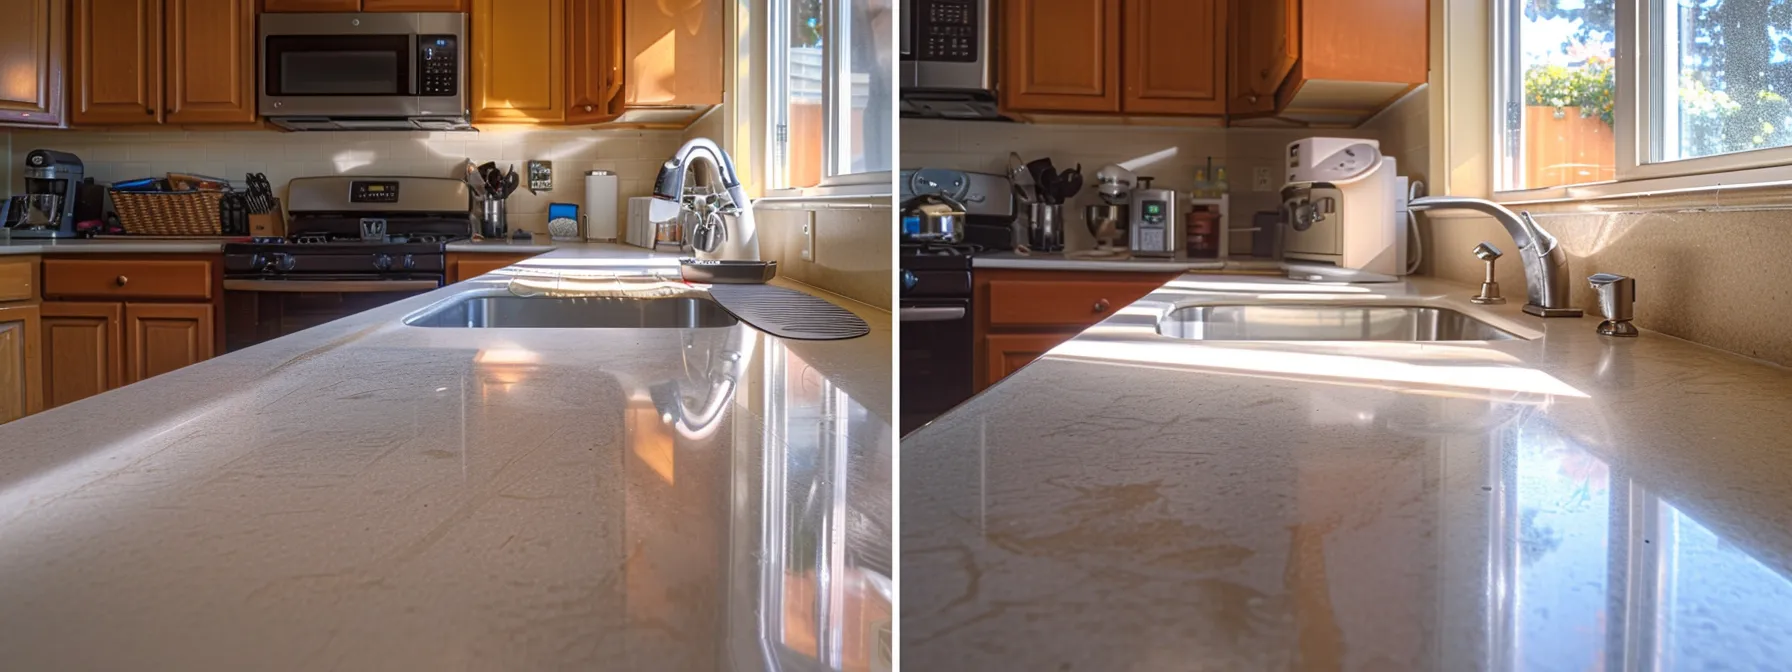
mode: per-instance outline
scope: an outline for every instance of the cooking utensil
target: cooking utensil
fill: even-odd
[[[515,166],[511,165],[508,172],[503,179],[501,197],[506,199],[516,191],[520,183],[520,179],[518,174],[515,170]]]
[[[1059,175],[1061,188],[1059,202],[1065,202],[1075,197],[1082,189],[1084,182],[1080,164]]]
[[[1058,175],[1053,169],[1045,169],[1037,175],[1038,185],[1037,190],[1039,203],[1043,204],[1054,205],[1060,204],[1060,186],[1058,182]]]
[[[1056,252],[1062,250],[1064,241],[1063,216],[1063,205],[1038,203],[1031,206],[1031,216],[1029,242],[1029,249],[1034,252]]]
[[[465,171],[464,180],[475,198],[482,200],[486,199],[487,194],[485,182],[483,178],[480,174],[477,166],[469,159],[465,165]]]
[[[226,235],[247,235],[249,231],[249,206],[246,194],[235,193],[225,194],[220,203],[220,232]]]
[[[502,174],[493,161],[478,165],[477,170],[485,184],[488,198],[503,198],[499,193],[502,186]]]
[[[1040,188],[1036,195],[1039,199],[1045,199],[1045,174],[1055,172],[1055,167],[1049,157],[1032,160],[1026,166],[1027,170],[1033,179],[1034,184]]]
[[[1036,200],[1034,192],[1036,184],[1024,161],[1017,153],[1011,152],[1009,156],[1008,169],[1007,173],[1010,179],[1015,196],[1023,203],[1030,204]]]

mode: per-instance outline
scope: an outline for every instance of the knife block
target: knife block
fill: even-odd
[[[280,202],[276,199],[273,203],[273,208],[267,213],[249,214],[249,232],[252,237],[270,237],[283,238],[287,236],[287,228]]]

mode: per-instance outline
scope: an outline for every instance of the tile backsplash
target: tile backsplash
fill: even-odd
[[[10,133],[9,169],[23,160],[23,153],[39,148],[62,150],[80,156],[90,177],[109,182],[182,171],[227,178],[240,183],[248,172],[263,172],[283,195],[286,182],[295,177],[334,175],[385,175],[456,177],[465,160],[494,161],[503,169],[514,163],[520,174],[528,160],[553,161],[556,188],[536,195],[522,187],[509,201],[511,227],[545,233],[548,203],[565,202],[584,205],[584,172],[609,169],[621,176],[620,210],[631,196],[649,196],[659,165],[683,142],[681,131],[601,130],[502,130],[475,133],[411,132],[326,132],[284,133],[271,131],[116,133],[21,131]],[[22,172],[11,168],[8,183],[13,194],[23,192]],[[626,221],[626,211],[619,211],[619,221]]]

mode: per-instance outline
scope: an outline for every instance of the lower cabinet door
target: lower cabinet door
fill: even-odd
[[[54,408],[105,392],[122,384],[122,337],[123,303],[45,302],[41,308],[41,324],[43,359],[43,397],[47,408]]]
[[[1076,332],[1041,334],[992,334],[985,337],[987,371],[984,384],[978,389],[985,388],[996,383],[1035,360],[1057,345],[1074,337]]]
[[[130,384],[210,359],[214,354],[214,320],[212,306],[205,304],[133,304],[125,304],[125,383]]]
[[[0,425],[42,411],[39,340],[39,308],[36,304],[0,308]]]

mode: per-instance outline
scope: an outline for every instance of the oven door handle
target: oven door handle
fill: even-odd
[[[431,280],[268,280],[246,279],[226,279],[223,284],[226,291],[274,292],[297,293],[303,292],[320,293],[370,293],[412,291],[426,291],[439,288],[441,283]]]
[[[917,307],[899,309],[899,322],[937,322],[954,321],[964,318],[967,313],[966,309],[962,307]]]

